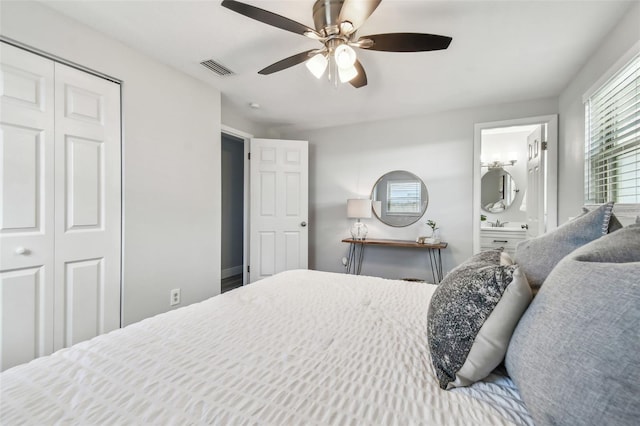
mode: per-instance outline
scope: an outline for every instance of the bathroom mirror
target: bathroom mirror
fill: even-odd
[[[481,177],[481,206],[484,211],[491,213],[499,213],[508,209],[514,201],[518,191],[516,183],[511,174],[501,167],[491,168]]]
[[[387,173],[378,179],[372,190],[371,195],[373,210],[376,216],[384,223],[390,226],[398,227],[402,227],[410,225],[418,221],[424,214],[427,208],[428,202],[428,194],[426,186],[421,179],[412,173],[398,170]]]

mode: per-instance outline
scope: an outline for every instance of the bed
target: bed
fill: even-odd
[[[497,249],[476,254],[450,272],[439,285],[315,271],[288,271],[198,303],[153,317],[0,373],[0,424],[59,424],[106,425],[141,424],[402,425],[636,425],[640,412],[640,221],[625,227],[612,214],[612,202],[585,213],[554,231],[518,244],[513,260]]]
[[[205,301],[151,318],[2,373],[2,424],[259,424],[425,424],[450,425],[489,424],[531,424],[531,420],[509,378],[496,374],[476,386],[451,392],[439,389],[434,375],[426,341],[427,311],[435,285],[314,271],[289,271]]]

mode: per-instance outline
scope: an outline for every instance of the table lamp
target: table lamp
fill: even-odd
[[[359,220],[363,218],[371,218],[372,203],[370,199],[347,199],[347,214],[348,218],[353,218],[357,219],[350,230],[353,239],[358,240],[365,240],[368,230],[366,225]]]

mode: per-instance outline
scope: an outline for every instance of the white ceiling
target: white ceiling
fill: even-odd
[[[359,31],[360,35],[394,32],[421,32],[453,36],[449,49],[435,52],[395,53],[358,50],[358,55],[367,73],[369,85],[358,90],[347,84],[334,89],[326,79],[316,80],[302,64],[268,76],[257,75],[257,71],[272,63],[299,52],[321,46],[317,42],[245,17],[220,6],[221,1],[44,1],[47,5],[171,66],[219,88],[225,104],[254,121],[273,128],[304,128],[329,126],[462,108],[557,96],[635,1],[598,0],[536,1],[457,1],[385,0]],[[313,0],[247,0],[246,2],[313,27],[312,13]],[[236,76],[219,77],[198,64],[204,59],[214,59],[234,71]],[[259,103],[260,109],[249,108],[251,102]]]

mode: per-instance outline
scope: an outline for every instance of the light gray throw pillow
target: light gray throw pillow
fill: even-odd
[[[640,415],[640,225],[631,225],[596,240],[576,250],[557,265],[520,321],[512,337],[506,357],[506,366],[537,426],[554,425],[637,425]]]
[[[516,247],[514,260],[522,269],[534,293],[541,287],[544,281],[557,263],[567,255],[582,246],[607,234],[613,207],[613,203],[607,203],[566,223],[555,230],[532,239],[520,242]]]

